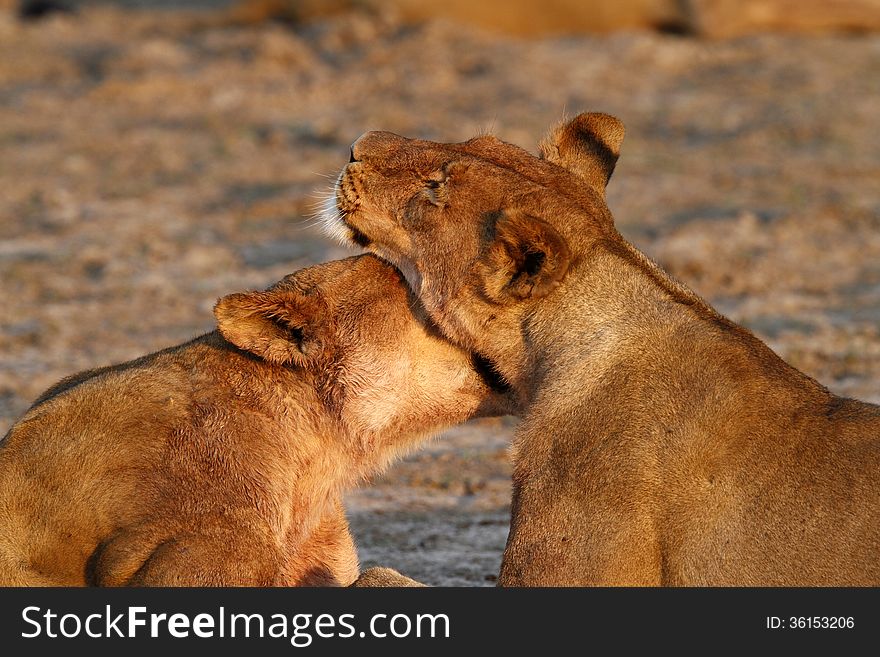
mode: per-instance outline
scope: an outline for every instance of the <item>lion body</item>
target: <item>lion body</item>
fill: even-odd
[[[500,585],[880,585],[880,406],[834,396],[812,379],[786,364],[755,336],[725,318],[630,245],[615,229],[604,191],[614,168],[625,130],[618,120],[605,114],[583,114],[553,130],[537,157],[488,135],[458,144],[440,144],[379,132],[366,133],[352,146],[352,161],[340,175],[335,201],[340,215],[328,217],[337,232],[399,266],[438,326],[449,338],[482,356],[511,386],[522,422],[515,440],[511,528],[499,578]]]
[[[266,291],[228,296],[216,308],[220,330],[128,363],[72,376],[46,392],[12,428],[0,445],[0,585],[349,585],[358,575],[358,559],[342,506],[342,493],[440,429],[484,411],[491,392],[471,366],[470,356],[438,337],[425,324],[398,273],[370,255],[305,269]]]

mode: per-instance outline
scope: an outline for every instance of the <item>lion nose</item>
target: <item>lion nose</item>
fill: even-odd
[[[363,134],[351,145],[350,152],[350,162],[360,162],[372,158],[390,155],[395,149],[400,147],[406,140],[402,137],[391,132],[377,131],[370,131]]]

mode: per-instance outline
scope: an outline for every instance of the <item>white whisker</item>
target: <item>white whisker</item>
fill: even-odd
[[[336,189],[338,182],[338,175],[329,189],[313,191],[313,196],[317,199],[313,205],[313,213],[314,225],[320,225],[323,233],[337,242],[346,246],[350,246],[353,240],[352,232],[343,222],[344,214],[338,209],[336,197]]]

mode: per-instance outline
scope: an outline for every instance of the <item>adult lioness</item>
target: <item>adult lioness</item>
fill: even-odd
[[[398,265],[435,321],[451,339],[487,358],[512,386],[523,420],[514,447],[514,489],[511,528],[499,579],[500,585],[791,585],[880,584],[880,407],[834,396],[815,381],[786,364],[753,335],[721,316],[690,290],[675,281],[619,236],[605,202],[605,188],[616,162],[625,131],[619,120],[605,114],[583,114],[554,130],[542,146],[540,159],[488,135],[458,144],[437,144],[374,131],[359,138],[339,179],[329,219],[334,231]]]
[[[219,331],[122,365],[71,376],[43,394],[0,443],[0,585],[347,585],[358,576],[357,557],[341,504],[341,492],[376,471],[434,431],[478,414],[503,413],[503,399],[486,385],[466,353],[435,335],[398,272],[372,255],[328,263],[300,271],[265,291],[224,296],[215,307]]]

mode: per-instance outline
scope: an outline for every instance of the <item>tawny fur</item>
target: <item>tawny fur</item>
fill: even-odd
[[[74,375],[43,394],[0,443],[0,585],[349,585],[358,575],[357,556],[341,502],[342,493],[442,428],[476,415],[501,413],[501,397],[490,390],[473,368],[468,354],[437,336],[397,271],[373,256],[361,256],[301,270],[266,291],[231,295],[220,300],[215,309],[220,330],[128,363]]]
[[[385,588],[389,587],[400,588],[423,587],[423,584],[396,571],[390,568],[382,567],[374,567],[366,570],[350,585],[355,588]]]
[[[675,281],[620,236],[605,201],[605,187],[616,162],[625,130],[618,120],[605,114],[583,114],[551,131],[537,157],[488,135],[458,144],[440,144],[379,132],[366,133],[353,145],[352,162],[342,171],[336,191],[338,218],[329,217],[356,242],[399,266],[433,318],[450,339],[488,359],[511,385],[523,420],[515,442],[511,529],[498,583],[505,585],[880,585],[880,407],[836,396],[783,361],[752,334],[721,316],[688,288]]]

